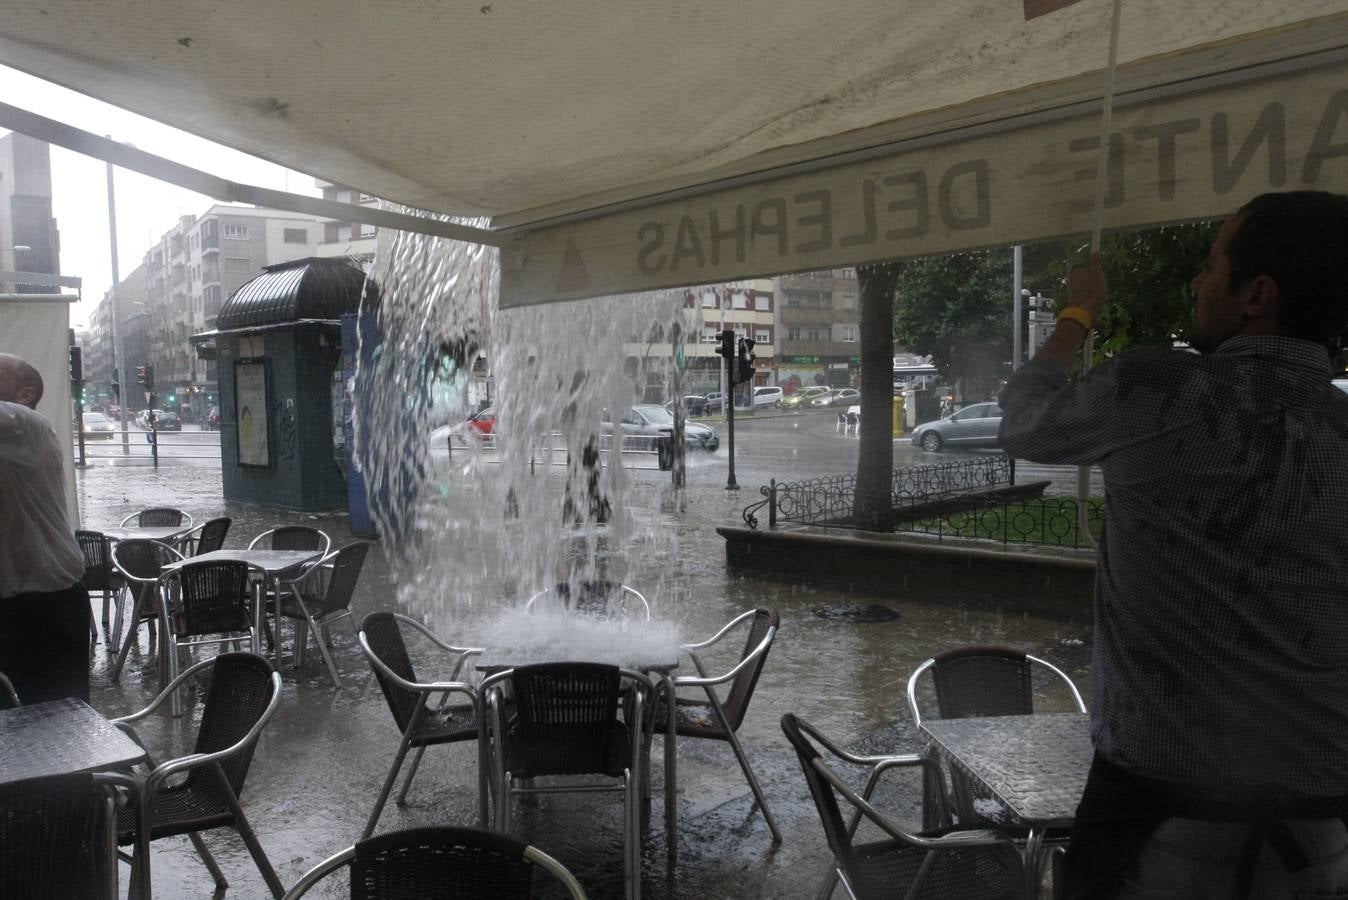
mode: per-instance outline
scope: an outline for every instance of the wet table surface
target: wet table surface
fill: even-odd
[[[113,541],[119,541],[137,539],[146,539],[170,543],[188,533],[193,528],[181,526],[119,526],[102,529],[101,533]]]
[[[89,705],[74,698],[36,704],[0,711],[0,784],[8,784],[37,778],[111,770],[127,766],[145,759],[145,751]]]
[[[320,558],[320,551],[245,549],[213,551],[170,563],[164,565],[165,571],[170,571],[188,563],[219,561],[243,561],[261,568],[270,576],[274,577],[300,567],[307,562]]]
[[[923,720],[920,728],[930,737],[941,756],[986,788],[1005,805],[1020,824],[1045,828],[1070,827],[1083,791],[1094,752],[1089,733],[1090,716],[1075,713]]]

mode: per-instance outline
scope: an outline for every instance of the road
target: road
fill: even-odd
[[[735,425],[735,458],[736,480],[742,491],[756,492],[771,480],[789,481],[855,472],[858,452],[858,438],[838,431],[836,411],[825,409],[785,413],[774,410],[753,415],[737,414]],[[688,450],[686,468],[688,485],[705,487],[727,484],[729,455],[727,426],[723,419],[703,419],[720,432],[720,448],[712,453]],[[998,449],[947,449],[931,454],[901,438],[893,441],[895,467],[930,465],[998,454]],[[1050,480],[1049,494],[1074,494],[1076,489],[1076,466],[1043,466],[1018,459],[1016,466],[1016,482]],[[657,468],[654,453],[623,453],[623,463],[639,481],[653,483],[671,477]],[[1091,471],[1091,493],[1103,495],[1103,484],[1098,468]],[[438,440],[432,443],[432,455],[444,455]],[[553,462],[564,466],[565,456],[558,452]],[[486,450],[483,459],[490,462],[495,454]]]
[[[221,464],[220,435],[219,431],[203,431],[199,425],[187,424],[180,430],[155,433],[159,451],[159,464],[165,466],[209,466],[218,468]],[[88,466],[149,466],[153,464],[152,450],[146,430],[130,422],[124,447],[120,423],[113,422],[117,429],[110,438],[90,439],[86,436],[85,447],[86,459]],[[77,441],[74,450],[76,462],[80,461]]]

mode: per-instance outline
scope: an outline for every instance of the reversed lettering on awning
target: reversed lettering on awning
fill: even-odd
[[[1082,116],[941,145],[578,222],[526,231],[502,255],[502,307],[739,279],[982,247],[1024,243],[1090,230],[1098,155],[1098,114]],[[1109,144],[1104,227],[1131,228],[1228,214],[1259,192],[1305,188],[1348,190],[1348,67],[1340,65],[1115,109]]]

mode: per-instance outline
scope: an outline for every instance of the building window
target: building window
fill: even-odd
[[[788,327],[788,341],[801,341],[801,329],[798,327]]]
[[[337,242],[345,242],[351,240],[352,232],[350,224],[340,224],[337,228]]]
[[[251,260],[249,258],[229,257],[225,257],[225,272],[228,274],[247,274],[251,272],[252,268]]]
[[[812,329],[814,328],[808,330],[806,340],[814,342],[818,342],[822,340],[821,333],[818,329]]]
[[[365,223],[360,223],[360,238],[367,238],[374,237],[376,233],[376,226]]]
[[[222,225],[223,238],[233,240],[245,240],[249,239],[249,229],[247,225],[233,224],[226,223]]]
[[[754,330],[754,339],[756,343],[763,344],[767,344],[771,343],[771,332],[769,328],[759,327]]]
[[[371,195],[364,193],[359,193],[359,203],[368,203],[376,201],[377,198]]]
[[[768,293],[756,293],[754,296],[754,309],[758,311],[772,311],[772,295]]]
[[[747,293],[740,291],[735,291],[732,295],[732,308],[738,310],[745,310],[750,308],[749,299]]]
[[[840,308],[844,310],[853,310],[857,309],[857,295],[848,293],[841,294]]]
[[[308,241],[308,231],[304,228],[283,228],[283,242],[289,244],[306,244]]]
[[[718,304],[717,297],[715,291],[710,290],[702,292],[702,307],[705,309],[712,309],[717,308]]]
[[[792,294],[787,296],[787,308],[798,308],[802,306],[801,297],[795,294]]]
[[[855,325],[840,325],[842,343],[853,343],[857,341],[857,330]]]
[[[702,334],[702,343],[719,343],[719,330],[712,326],[704,326]]]
[[[218,221],[215,219],[207,219],[202,225],[200,230],[201,238],[201,245],[203,249],[210,249],[218,247]]]

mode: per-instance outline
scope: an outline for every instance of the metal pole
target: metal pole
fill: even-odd
[[[1022,327],[1022,315],[1023,247],[1016,244],[1013,248],[1013,336],[1012,359],[1013,371],[1021,367],[1023,362]]]
[[[672,328],[672,350],[673,372],[672,383],[674,424],[672,436],[673,444],[673,458],[671,467],[672,487],[677,490],[682,489],[685,485],[685,410],[683,369],[685,364],[683,327],[679,321],[674,321]]]
[[[126,363],[122,341],[118,298],[119,274],[113,164],[106,164],[107,196],[112,283],[109,294],[111,302],[111,317],[113,337],[113,354],[114,358],[113,377],[119,388],[118,400],[122,410],[120,418],[124,456],[129,454],[128,400],[129,390],[125,377]]]
[[[729,404],[726,408],[727,412],[728,456],[728,475],[726,490],[738,490],[739,487],[736,480],[735,467],[734,417],[734,407],[733,398],[727,397]]]

